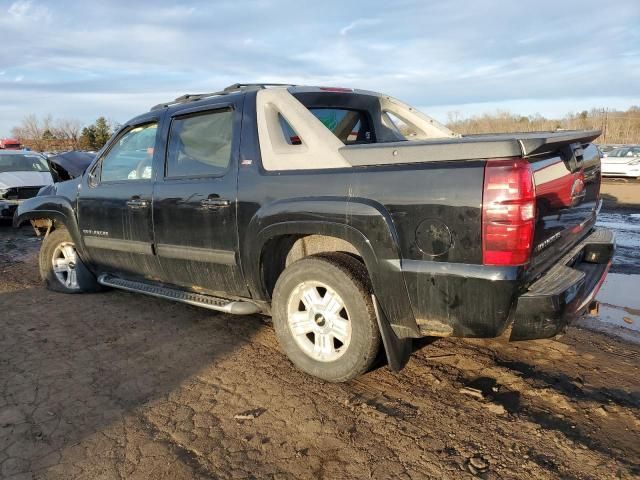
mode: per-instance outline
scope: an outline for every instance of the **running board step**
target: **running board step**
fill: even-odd
[[[176,301],[209,309],[239,315],[248,315],[260,312],[260,308],[255,304],[251,302],[230,300],[203,294],[188,292],[138,281],[126,280],[111,275],[103,274],[98,277],[98,282],[102,285],[138,293],[141,293],[164,299]]]

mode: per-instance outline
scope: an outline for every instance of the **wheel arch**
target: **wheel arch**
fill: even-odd
[[[73,206],[70,200],[65,197],[59,196],[48,196],[39,196],[28,199],[19,205],[13,219],[13,226],[18,227],[28,221],[47,220],[51,220],[55,229],[62,225],[67,229],[76,246],[76,248],[81,255],[85,254],[84,245]]]
[[[243,270],[250,290],[255,299],[268,302],[270,298],[269,285],[274,283],[277,277],[264,282],[263,267],[265,258],[286,265],[286,258],[294,244],[301,238],[313,236],[335,239],[345,245],[350,245],[350,249],[326,249],[321,251],[345,251],[358,255],[365,264],[376,296],[395,333],[401,338],[420,336],[418,330],[400,265],[401,261],[397,235],[392,222],[384,207],[368,200],[351,197],[291,199],[269,205],[260,209],[253,218],[244,236],[246,240],[241,250]]]

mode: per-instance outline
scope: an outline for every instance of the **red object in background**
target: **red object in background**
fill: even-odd
[[[17,150],[21,148],[21,146],[20,142],[16,139],[7,138],[5,139],[0,139],[0,149],[12,149]]]
[[[574,172],[568,171],[564,163],[561,160],[537,171],[535,175],[536,187],[536,196],[545,198],[551,208],[568,208],[576,204],[584,197],[585,184],[584,169]]]

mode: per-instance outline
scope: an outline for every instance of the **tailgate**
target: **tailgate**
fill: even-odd
[[[530,279],[534,278],[549,268],[586,235],[595,223],[597,211],[599,207],[601,171],[600,156],[596,147],[588,142],[593,138],[586,138],[581,141],[561,142],[549,149],[547,153],[532,156],[528,158],[533,170],[536,195],[536,205],[537,213],[531,260]]]

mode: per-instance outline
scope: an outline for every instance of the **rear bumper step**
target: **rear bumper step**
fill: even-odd
[[[580,315],[589,308],[605,278],[611,263],[615,247],[614,236],[608,229],[596,229],[544,275],[530,286],[527,292],[520,296],[518,300],[510,340],[523,340],[549,338],[561,333],[570,321]]]
[[[262,310],[256,304],[246,301],[229,300],[208,295],[184,291],[168,287],[151,284],[144,282],[128,280],[122,279],[111,275],[103,274],[98,277],[98,282],[103,285],[128,291],[150,295],[156,297],[180,302],[209,309],[237,315],[248,315],[258,313]]]

